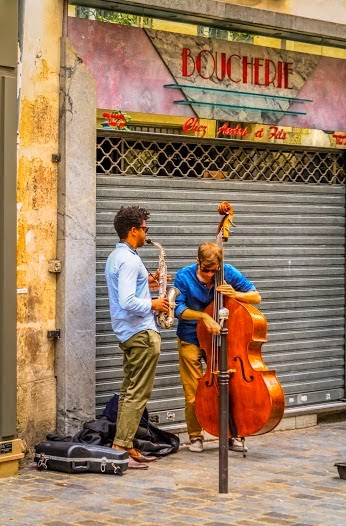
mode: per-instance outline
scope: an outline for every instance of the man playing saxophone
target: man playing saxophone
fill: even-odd
[[[145,244],[148,228],[146,223],[150,214],[146,209],[136,206],[122,207],[115,217],[114,226],[120,240],[107,260],[105,272],[108,289],[112,327],[115,334],[119,340],[119,345],[123,352],[123,381],[120,389],[116,431],[113,448],[129,451],[129,468],[148,469],[146,462],[156,460],[156,457],[144,456],[137,449],[133,448],[133,440],[145,407],[152,391],[158,358],[160,353],[161,343],[160,330],[156,320],[155,312],[162,312],[167,313],[169,309],[169,303],[166,297],[151,299],[149,284],[155,282],[154,278],[150,276],[136,250]]]

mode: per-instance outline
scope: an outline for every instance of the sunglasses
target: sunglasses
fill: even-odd
[[[211,269],[204,267],[201,265],[200,266],[200,271],[206,274],[210,274],[209,273],[213,274],[217,273],[220,269],[220,268],[215,269]]]
[[[137,228],[143,229],[142,230],[146,233],[148,233],[149,229],[150,228],[145,226],[141,226]]]

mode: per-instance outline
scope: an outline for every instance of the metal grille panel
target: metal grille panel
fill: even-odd
[[[279,182],[330,184],[345,184],[344,156],[343,151],[328,150],[321,151],[275,146],[260,147],[245,143],[219,139],[207,142],[189,137],[163,136],[147,133],[137,134],[130,132],[123,132],[119,135],[98,136],[97,153],[97,171],[104,174],[125,175],[135,176],[140,175],[166,177],[205,178],[212,177],[231,180]]]
[[[268,342],[261,349],[266,366],[276,369],[285,392],[287,407],[308,406],[340,400],[345,394],[345,361],[344,338],[345,300],[345,188],[339,184],[275,184],[264,181],[181,177],[119,177],[121,164],[110,166],[109,173],[105,174],[98,165],[97,182],[97,390],[96,399],[98,415],[112,394],[119,389],[122,376],[122,355],[111,328],[107,291],[104,275],[105,262],[116,241],[113,225],[114,214],[120,207],[138,204],[150,210],[150,237],[164,246],[169,272],[174,276],[178,269],[195,261],[197,247],[202,241],[215,239],[215,231],[220,218],[216,210],[219,201],[228,200],[234,207],[236,225],[225,248],[225,257],[254,281],[262,296],[261,310],[268,320]],[[148,406],[151,418],[162,426],[178,431],[184,429],[184,405],[182,388],[180,383],[175,328],[162,331],[163,343],[152,396]],[[150,271],[156,270],[158,262],[158,250],[154,247],[146,246],[141,249],[141,256]],[[132,149],[127,155],[133,166],[147,163],[142,153],[139,160]],[[127,140],[118,138],[118,142],[126,152]],[[259,150],[263,160],[266,152]],[[209,170],[211,165],[205,164],[204,169]]]

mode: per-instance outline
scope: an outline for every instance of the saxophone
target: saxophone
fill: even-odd
[[[180,294],[180,291],[175,287],[170,287],[167,291],[167,267],[165,261],[165,253],[163,248],[160,244],[149,239],[147,239],[146,242],[156,247],[160,250],[159,263],[159,269],[158,267],[159,275],[158,283],[159,285],[159,298],[167,297],[169,304],[169,312],[161,312],[157,313],[157,321],[160,327],[164,329],[167,329],[173,326],[174,320],[174,316],[175,300],[176,296]]]

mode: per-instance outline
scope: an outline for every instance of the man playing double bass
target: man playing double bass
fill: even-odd
[[[214,300],[215,274],[219,271],[223,258],[222,249],[215,242],[205,242],[198,247],[197,263],[183,268],[177,272],[174,284],[180,292],[176,299],[175,315],[178,319],[177,336],[178,342],[180,373],[185,395],[185,417],[190,441],[189,450],[193,452],[202,452],[204,436],[202,428],[197,419],[195,411],[195,400],[199,379],[203,376],[201,360],[206,359],[204,351],[200,348],[197,333],[197,322],[202,320],[210,334],[220,334],[221,327],[211,316],[203,311]],[[245,303],[256,304],[260,303],[261,297],[254,285],[238,270],[230,264],[224,264],[224,284],[218,286],[216,290],[221,294]],[[232,437],[229,441],[229,450],[242,452],[247,450],[238,437]]]

